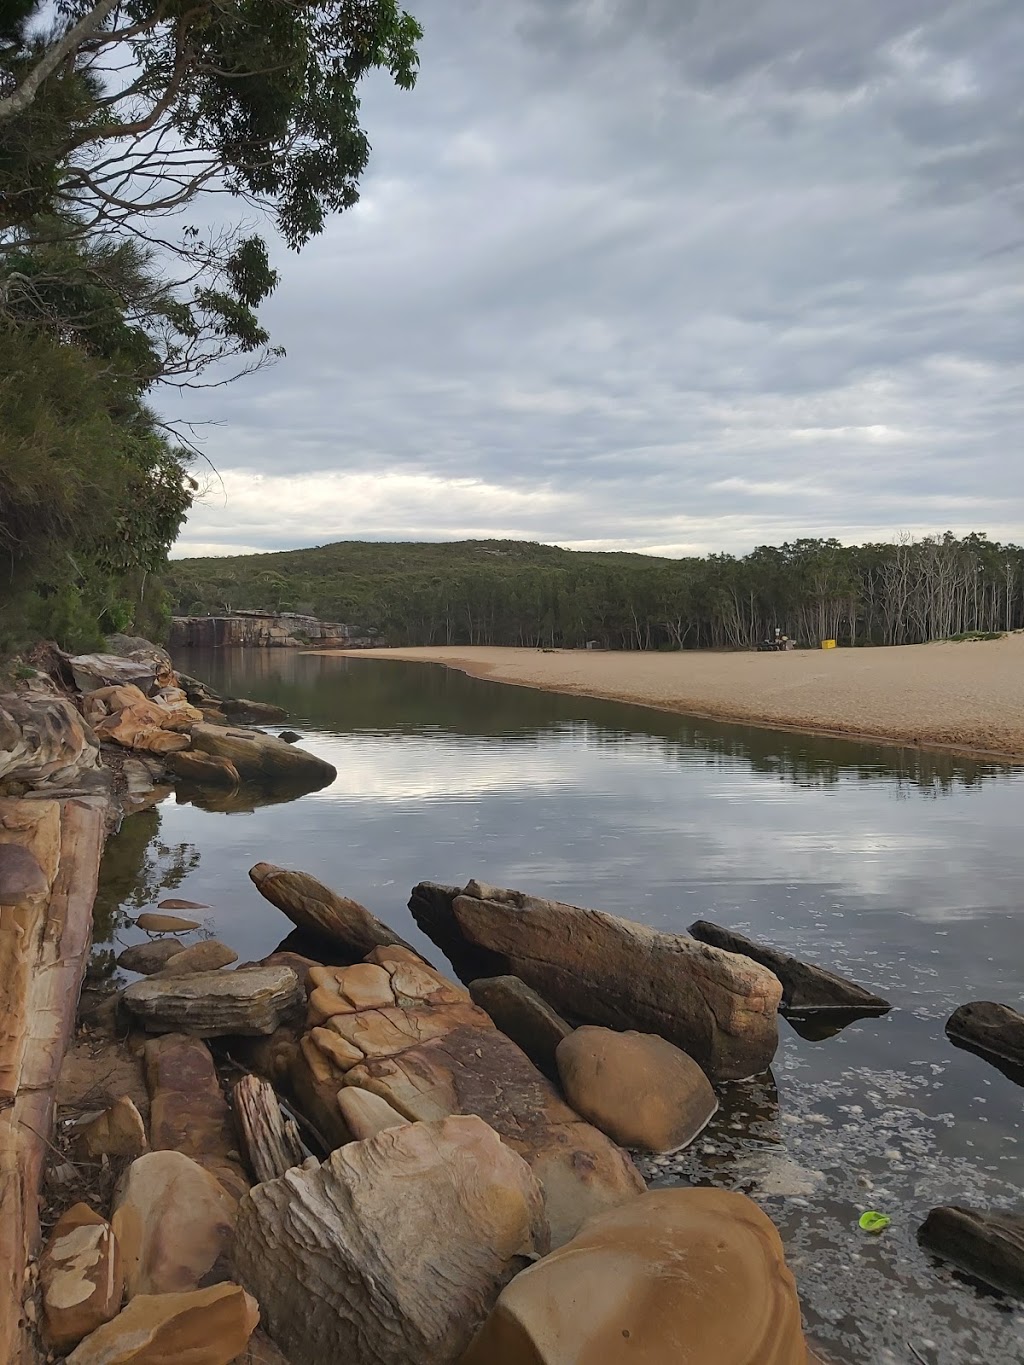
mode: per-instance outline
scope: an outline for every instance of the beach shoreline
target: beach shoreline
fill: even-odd
[[[438,664],[489,681],[631,704],[707,720],[897,746],[936,749],[1009,762],[1024,762],[1024,632],[991,641],[939,642],[922,645],[776,653],[689,651],[662,653],[453,646],[307,651],[319,655]]]

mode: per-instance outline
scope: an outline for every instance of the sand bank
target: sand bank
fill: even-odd
[[[544,651],[533,649],[453,646],[350,651],[351,657],[433,662],[500,682],[627,702],[716,719],[957,749],[1024,759],[1024,632],[995,641],[943,642],[914,646],[778,653]]]

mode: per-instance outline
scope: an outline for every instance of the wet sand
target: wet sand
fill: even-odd
[[[686,651],[673,653],[581,651],[458,646],[310,652],[372,658],[439,663],[481,678],[529,687],[616,700],[720,720],[977,752],[1024,760],[1024,632],[996,640],[880,648],[793,651],[788,653]]]

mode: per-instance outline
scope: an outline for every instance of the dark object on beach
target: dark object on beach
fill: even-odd
[[[1024,1069],[1024,1015],[1007,1005],[989,1001],[974,1001],[960,1006],[950,1017],[946,1024],[946,1032],[951,1041],[985,1057],[1007,1063],[1015,1070]]]
[[[1024,1215],[1000,1211],[989,1212],[956,1206],[942,1206],[931,1210],[918,1232],[918,1240],[925,1249],[952,1263],[970,1276],[1008,1295],[1024,1299]]]
[[[743,935],[700,919],[691,926],[689,932],[695,938],[710,945],[751,958],[773,972],[783,984],[783,997],[780,1011],[785,1014],[808,1015],[826,1011],[850,1016],[843,1023],[852,1022],[855,1018],[886,1013],[891,1007],[889,1002],[851,981],[816,965],[804,962],[779,950],[754,942]],[[839,1025],[833,1031],[842,1027],[837,1018],[829,1018],[829,1025]]]

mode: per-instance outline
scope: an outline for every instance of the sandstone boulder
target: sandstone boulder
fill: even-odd
[[[130,686],[138,688],[145,697],[158,686],[170,681],[172,675],[169,665],[161,665],[152,659],[124,657],[105,653],[94,653],[67,657],[67,662],[72,672],[75,684],[79,691],[86,694],[102,689],[117,686]]]
[[[309,1154],[303,1145],[296,1123],[284,1114],[273,1087],[263,1078],[251,1074],[245,1076],[235,1084],[232,1094],[234,1113],[249,1166],[259,1183],[279,1177],[292,1168],[302,1164]]]
[[[618,1033],[601,1027],[583,1026],[564,1039],[557,1048],[557,1064],[564,1092],[571,1105],[605,1134],[625,1146],[655,1152],[673,1152],[689,1144],[701,1132],[719,1108],[717,1098],[705,1075],[691,1058],[660,1036],[633,1032]]]
[[[1007,1005],[988,1001],[974,1001],[959,1007],[950,1017],[945,1026],[946,1032],[952,1041],[1018,1068],[1024,1068],[1024,1015]]]
[[[231,972],[201,972],[186,976],[150,977],[127,986],[123,998],[126,1007],[149,1032],[182,1032],[205,1038],[235,1035],[269,1034],[306,999],[295,972],[288,967],[253,967]]]
[[[137,944],[124,949],[116,959],[117,965],[129,971],[148,976],[160,972],[169,959],[181,953],[188,946],[176,938],[169,938]]]
[[[555,1055],[559,1044],[572,1032],[571,1026],[534,991],[517,977],[505,975],[470,981],[469,990],[473,1002],[486,1011],[498,1029],[515,1042],[546,1075],[553,1079],[558,1077]]]
[[[113,1321],[94,1331],[68,1358],[68,1365],[229,1365],[245,1348],[260,1318],[257,1302],[235,1284],[226,1283],[189,1292],[154,1295],[138,1294]]]
[[[137,927],[147,932],[169,933],[186,932],[200,927],[200,921],[165,913],[143,912],[136,917],[135,923]]]
[[[506,1287],[488,1321],[461,1360],[461,1365],[671,1365],[806,1365],[810,1358],[803,1336],[797,1290],[774,1225],[758,1206],[741,1194],[713,1189],[655,1190],[622,1207],[590,1219],[570,1243],[524,1271]]]
[[[530,1169],[480,1118],[462,1117],[390,1128],[367,1140],[336,1150],[321,1167],[313,1160],[277,1179],[257,1186],[240,1202],[236,1254],[242,1280],[256,1293],[271,1335],[294,1365],[371,1361],[376,1365],[448,1365],[456,1360],[510,1278],[527,1258],[546,1250],[547,1234],[540,1195]]]
[[[287,744],[276,737],[251,730],[234,727],[224,727],[203,723],[193,727],[191,734],[193,748],[203,753],[228,760],[233,764],[241,779],[258,783],[279,783],[307,790],[316,790],[333,781],[338,774],[332,765],[296,746]]]
[[[237,768],[229,759],[190,750],[166,756],[165,765],[172,774],[180,779],[200,785],[211,785],[220,787],[235,788],[239,786],[241,780]]]
[[[467,992],[441,976],[406,948],[377,948],[365,964],[310,972],[317,984],[308,1002],[309,1032],[302,1038],[293,1078],[297,1099],[329,1142],[340,1143],[351,1139],[336,1097],[341,1086],[355,1086],[378,1095],[407,1120],[438,1120],[456,1114],[478,1114],[529,1163],[541,1186],[554,1243],[569,1239],[587,1215],[630,1199],[646,1187],[624,1152],[572,1110],[520,1049],[468,997]]]
[[[119,1312],[124,1284],[119,1248],[108,1223],[84,1203],[75,1205],[62,1215],[52,1232],[39,1263],[39,1275],[43,1313],[43,1334],[47,1347],[64,1353]]]
[[[85,1158],[95,1160],[104,1156],[136,1158],[146,1152],[149,1147],[144,1120],[130,1096],[121,1096],[97,1117],[80,1129],[76,1136],[76,1149]]]
[[[193,1289],[229,1251],[232,1241],[236,1203],[213,1176],[185,1154],[175,1151],[153,1151],[135,1160],[124,1174],[115,1195],[112,1227],[122,1253],[128,1295],[177,1293]]]
[[[238,954],[232,949],[218,940],[212,939],[201,941],[184,948],[165,962],[163,972],[167,975],[183,975],[217,970],[237,961]]]
[[[46,785],[53,788],[71,787],[96,773],[100,765],[100,749],[98,740],[71,703],[63,698],[40,692],[19,692],[0,695],[0,784],[15,783],[36,787]]]
[[[885,1013],[891,1008],[889,1002],[861,986],[826,969],[799,959],[774,948],[756,943],[738,932],[726,929],[705,920],[697,920],[690,928],[690,934],[696,939],[726,951],[748,957],[764,966],[778,977],[784,988],[780,1010],[799,1012],[830,1010],[858,1013]]]
[[[381,1097],[371,1092],[355,1086],[344,1086],[338,1092],[337,1101],[345,1124],[353,1141],[364,1141],[387,1129],[409,1121]]]
[[[633,1028],[662,1036],[692,1056],[713,1082],[751,1077],[767,1069],[778,1045],[777,1012],[783,990],[777,977],[759,964],[681,935],[663,933],[601,912],[471,883],[453,902],[453,913],[463,933],[472,942],[507,956],[513,971],[568,1017],[617,1029]]]
[[[409,946],[366,908],[351,899],[337,894],[308,874],[281,868],[261,861],[250,869],[250,878],[262,896],[285,913],[298,928],[317,937],[339,944],[357,958],[365,956],[378,946]]]
[[[991,1212],[947,1205],[931,1210],[918,1232],[919,1241],[926,1249],[1001,1292],[1024,1300],[1024,1214],[999,1211]]]

